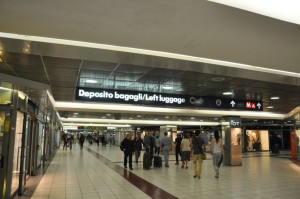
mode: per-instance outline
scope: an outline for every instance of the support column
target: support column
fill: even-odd
[[[224,164],[230,166],[241,166],[242,164],[242,136],[241,121],[240,117],[236,116],[227,116],[222,118],[223,119],[222,124],[222,137],[224,141]]]

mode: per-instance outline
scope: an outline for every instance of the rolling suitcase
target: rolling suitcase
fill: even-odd
[[[154,156],[154,167],[158,167],[161,168],[162,166],[162,158],[159,156]]]
[[[150,153],[146,152],[145,152],[143,156],[143,169],[148,170],[150,169],[151,163],[150,157]]]

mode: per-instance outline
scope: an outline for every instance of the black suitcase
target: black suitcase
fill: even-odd
[[[162,158],[159,156],[154,156],[154,167],[158,167],[161,168],[162,166]]]
[[[151,164],[150,153],[145,152],[143,156],[143,169],[148,170],[150,169]]]

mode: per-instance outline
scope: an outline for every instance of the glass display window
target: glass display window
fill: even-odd
[[[270,149],[269,144],[269,132],[266,130],[247,130],[246,133],[246,137],[247,141],[246,143],[247,151],[257,151],[268,150]]]

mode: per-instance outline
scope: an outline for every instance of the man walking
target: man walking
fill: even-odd
[[[179,156],[181,157],[181,153],[180,150],[182,138],[181,138],[180,134],[177,134],[177,138],[175,140],[175,146],[176,144],[175,151],[176,161],[175,165],[179,165],[178,155]]]
[[[169,153],[172,149],[172,142],[170,138],[168,137],[168,133],[166,132],[163,134],[166,136],[162,138],[161,143],[161,148],[164,155],[165,165],[165,167],[169,167]]]
[[[194,176],[192,177],[200,179],[201,177],[202,166],[203,160],[201,157],[201,154],[204,154],[206,150],[205,142],[204,142],[203,138],[200,137],[200,132],[198,129],[195,134],[196,136],[193,138],[192,143],[193,158],[194,170]]]
[[[142,147],[143,143],[144,144],[142,139],[141,137],[141,133],[139,132],[138,131],[134,140],[134,144],[135,160],[137,164],[141,153]]]
[[[132,134],[131,132],[127,134],[126,133],[126,137],[121,143],[121,148],[123,149],[124,153],[124,167],[127,168],[127,159],[129,159],[129,166],[130,170],[133,170],[132,165],[132,157],[134,150],[134,141],[132,139]]]

